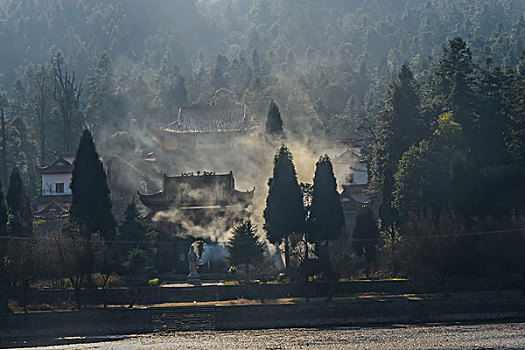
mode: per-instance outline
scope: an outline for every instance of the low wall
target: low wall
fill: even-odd
[[[29,338],[35,338],[72,337],[106,335],[132,334],[143,333],[152,331],[150,309],[90,309],[71,311],[35,312],[24,314],[18,314],[0,315],[0,345],[7,344],[11,341]]]
[[[237,299],[241,298],[252,299],[274,299],[290,297],[301,297],[305,295],[305,285],[301,283],[257,284],[251,283],[239,285],[218,285],[194,287],[161,287],[107,289],[106,294],[106,299],[109,304],[128,304],[131,300],[140,305],[195,301],[200,302]],[[440,292],[434,283],[417,283],[407,280],[386,280],[384,281],[362,281],[340,282],[335,285],[334,295],[343,295],[363,293],[383,293],[390,294],[427,293]],[[59,304],[65,301],[75,302],[75,292],[71,290],[30,290],[27,296],[29,304]],[[491,290],[498,288],[520,288],[511,284],[497,286],[490,280],[477,280],[471,281],[459,280],[450,282],[449,287],[451,291],[468,291]],[[84,289],[82,293],[82,303],[88,305],[99,305],[103,303],[103,291],[94,289]],[[309,295],[313,297],[319,297],[327,295],[330,287],[329,283],[309,283]],[[21,300],[24,293],[20,290],[11,290],[11,298]]]
[[[217,306],[215,316],[217,330],[274,328],[338,326],[344,326],[374,324],[406,323],[455,322],[493,320],[510,318],[517,319],[525,319],[525,298],[520,300],[450,300],[446,299],[409,301],[410,300],[368,301],[363,301],[348,303],[329,303],[278,305],[259,305]]]
[[[231,330],[273,328],[342,326],[400,323],[454,322],[476,321],[525,320],[525,297],[503,298],[493,297],[482,299],[468,299],[402,300],[313,303],[270,305],[205,306],[159,308],[123,309],[94,309],[71,311],[0,315],[0,347],[10,347],[26,344],[42,345],[60,342],[73,342],[81,340],[56,340],[65,337],[102,336],[124,335],[162,331],[201,330]]]

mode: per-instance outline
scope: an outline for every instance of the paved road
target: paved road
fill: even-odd
[[[480,350],[497,349],[525,349],[525,323],[502,323],[494,324],[459,325],[393,326],[357,328],[313,329],[290,329],[218,332],[209,331],[199,332],[183,332],[166,335],[140,335],[117,341],[49,347],[55,349],[182,349],[186,350],[207,349],[226,350],[257,349],[271,350],[282,349],[318,349],[322,350],[347,349],[472,349]]]

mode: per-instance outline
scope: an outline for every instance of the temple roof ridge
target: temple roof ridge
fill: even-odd
[[[176,133],[214,132],[240,132],[254,129],[258,126],[254,123],[254,119],[246,114],[246,105],[241,103],[233,102],[228,103],[219,103],[215,104],[207,103],[203,103],[181,106],[178,113],[177,120],[169,124],[163,129],[165,132]]]

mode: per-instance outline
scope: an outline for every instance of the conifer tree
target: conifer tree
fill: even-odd
[[[10,175],[9,181],[9,185],[6,198],[8,207],[11,212],[17,212],[21,211],[22,205],[22,180],[19,172],[17,168],[13,168]]]
[[[29,198],[26,192],[19,172],[17,168],[13,168],[12,173],[11,171],[9,186],[7,194],[7,204],[9,211],[9,219],[8,230],[10,236],[21,237],[27,237],[32,236],[32,213]]]
[[[265,221],[264,228],[267,234],[269,240],[272,244],[281,243],[284,239],[285,247],[285,263],[287,268],[289,265],[289,249],[288,236],[293,233],[302,232],[304,228],[305,211],[303,203],[302,192],[298,183],[292,155],[286,146],[283,145],[274,157],[274,163],[273,176],[268,180],[269,190],[264,215]]]
[[[474,92],[474,66],[472,60],[472,54],[465,41],[458,37],[456,37],[449,42],[443,53],[436,74],[434,91],[434,95],[438,96],[438,103],[445,109],[449,111],[454,111],[455,121],[462,125],[467,139],[474,140],[476,125],[474,111],[474,107],[476,103],[476,96]]]
[[[116,224],[115,219],[111,210],[112,206],[109,195],[109,191],[103,166],[95,147],[90,130],[85,129],[80,139],[73,166],[71,185],[73,197],[70,212],[71,218],[81,221],[85,226],[88,233],[100,232],[106,240],[113,240],[115,236],[115,228]]]
[[[267,114],[266,129],[266,133],[272,135],[283,135],[283,125],[279,109],[275,102],[271,100],[269,109]]]
[[[7,271],[7,206],[5,202],[4,193],[2,189],[2,185],[0,182],[0,314],[9,311],[9,299],[8,295],[9,285]]]
[[[319,243],[334,239],[338,237],[345,225],[344,217],[339,194],[337,191],[337,183],[333,171],[333,167],[329,157],[326,155],[321,157],[316,164],[316,170],[313,182],[313,188],[309,219],[311,230],[309,237],[312,242]]]
[[[132,250],[137,248],[147,252],[151,249],[151,244],[152,234],[147,224],[143,220],[134,199],[125,208],[120,218],[120,222],[118,226],[119,241],[123,241],[119,245],[123,257],[127,257]]]
[[[509,158],[505,141],[510,139],[507,126],[510,122],[511,106],[507,104],[504,95],[511,85],[508,78],[501,67],[494,66],[489,58],[482,70],[482,77],[478,88],[482,92],[484,97],[479,106],[479,116],[478,120],[479,132],[477,146],[474,151],[477,155],[478,164],[480,167],[489,166],[498,166],[504,164]]]
[[[33,220],[29,198],[26,192],[21,178],[17,168],[13,168],[10,178],[10,182],[8,191],[7,202],[9,208],[8,235],[12,237],[19,237],[32,238],[33,234]],[[12,240],[8,242],[8,246],[3,257],[7,257],[9,263],[6,270],[12,283],[21,285],[24,290],[24,296],[27,296],[27,291],[29,288],[31,279],[34,277],[38,264],[36,259],[37,255],[35,249],[35,243],[30,239],[28,240]],[[25,308],[27,305],[27,301],[24,297],[23,304]]]
[[[8,214],[7,205],[5,200],[1,182],[0,183],[0,314],[6,312],[8,309],[8,287],[7,262],[7,224]]]
[[[512,107],[511,120],[509,124],[511,137],[508,146],[513,159],[522,166],[525,166],[525,89],[522,87],[525,86],[525,51],[523,51],[521,55],[521,59],[516,71],[514,74],[514,78],[511,83],[510,92],[511,97],[509,103]]]
[[[359,210],[356,216],[352,239],[352,245],[357,254],[365,256],[365,261],[367,277],[370,277],[370,268],[376,253],[380,235],[377,225],[377,222],[374,216],[372,209],[368,207],[364,207]]]
[[[372,191],[380,200],[380,213],[382,229],[388,231],[392,242],[394,242],[396,233],[395,226],[398,213],[392,205],[392,194],[394,187],[394,181],[393,176],[397,169],[398,163],[404,153],[408,150],[411,145],[416,144],[425,137],[428,127],[420,111],[421,107],[419,87],[408,65],[403,64],[400,69],[397,80],[391,86],[386,107],[380,112],[371,165],[372,181]]]
[[[249,269],[249,265],[253,265],[262,259],[263,255],[263,244],[259,241],[256,230],[252,225],[250,220],[241,222],[234,227],[232,236],[230,237],[226,246],[229,253],[228,259],[233,266],[246,265]]]

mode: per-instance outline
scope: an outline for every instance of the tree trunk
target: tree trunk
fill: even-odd
[[[82,305],[81,300],[81,288],[79,287],[75,287],[76,303],[77,309],[79,309],[80,310]]]
[[[23,285],[23,301],[24,311],[27,315],[28,311],[28,294],[30,285],[29,283],[29,279],[27,278],[25,278],[22,285]]]
[[[337,283],[337,278],[333,278],[330,282],[330,285],[328,293],[326,300],[326,302],[331,302],[333,297],[334,292],[336,283]]]
[[[103,304],[105,309],[107,308],[106,291],[107,291],[106,287],[110,276],[108,274],[107,277],[103,274],[102,273],[103,279],[103,283],[102,287],[103,295]]]
[[[366,278],[369,279],[370,279],[370,262],[369,253],[367,252],[365,252],[365,266]]]
[[[76,305],[77,309],[81,309],[82,305],[81,295],[82,281],[82,277],[78,278],[79,277],[73,278],[69,277],[70,281],[75,291],[76,303]]]
[[[308,247],[307,234],[304,235],[305,251],[305,255],[303,265],[304,263],[305,269],[305,298],[306,302],[310,302],[309,287],[309,277],[308,264],[309,258]]]
[[[7,274],[7,270],[3,260],[3,255],[1,255],[0,258],[2,261],[0,261],[0,314],[9,312],[9,287]],[[2,244],[5,242],[1,242]]]
[[[285,236],[284,240],[285,248],[285,268],[288,269],[289,267],[289,241],[288,236]]]
[[[396,243],[395,240],[395,231],[394,224],[390,224],[391,248],[391,255],[392,273],[392,277],[396,277],[397,273],[396,251],[395,248]]]
[[[44,165],[45,167],[46,159],[46,135],[44,130],[45,126],[41,125],[41,156],[40,154],[41,158],[40,161],[43,167]]]
[[[71,150],[71,141],[70,143],[71,135],[71,124],[69,119],[64,121],[64,149],[66,152],[70,152]]]

